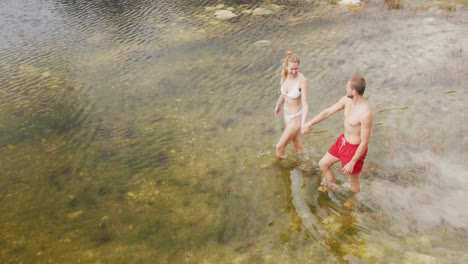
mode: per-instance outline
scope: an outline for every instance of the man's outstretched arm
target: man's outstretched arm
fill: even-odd
[[[312,126],[325,120],[337,112],[341,110],[345,107],[346,100],[350,100],[345,96],[338,101],[338,102],[322,111],[311,119],[311,120],[305,123],[301,130],[302,130],[302,134],[305,134],[309,132],[311,126]]]

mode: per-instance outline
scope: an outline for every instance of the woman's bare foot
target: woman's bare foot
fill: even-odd
[[[285,159],[286,157],[286,153],[285,155],[284,151],[276,150],[276,156],[280,159]]]
[[[280,155],[276,154],[277,158],[282,159],[286,159],[287,155],[283,154],[285,155]]]

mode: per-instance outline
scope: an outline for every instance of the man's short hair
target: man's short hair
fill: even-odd
[[[366,87],[366,83],[365,79],[361,76],[357,75],[354,76],[350,78],[351,89],[356,91],[359,95],[363,95]]]

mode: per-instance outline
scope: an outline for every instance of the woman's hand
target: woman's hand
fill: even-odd
[[[279,116],[281,112],[281,108],[280,105],[277,104],[275,107],[275,116],[278,117]]]

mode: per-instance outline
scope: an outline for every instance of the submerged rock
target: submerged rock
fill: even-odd
[[[77,211],[67,214],[67,218],[72,219],[74,219],[78,217],[84,213],[82,212],[84,211],[81,210]]]
[[[343,0],[339,2],[339,5],[346,6],[359,6],[363,3],[359,0]]]
[[[432,256],[415,252],[405,252],[403,256],[403,262],[401,263],[408,264],[433,264],[437,263],[436,258]]]
[[[271,42],[267,40],[261,40],[254,43],[254,45],[258,47],[263,47],[272,45],[271,44]]]
[[[271,9],[275,10],[273,11],[278,11],[282,9],[282,7],[278,5],[274,4],[272,4],[270,5]]]
[[[216,7],[212,6],[207,6],[209,7],[205,7],[205,11],[213,11],[217,9]]]
[[[425,18],[424,21],[426,23],[431,24],[435,24],[435,19],[431,17],[427,17],[429,18]]]
[[[52,76],[51,75],[50,71],[45,71],[41,73],[41,76],[45,78]]]
[[[229,10],[219,10],[215,12],[215,15],[217,19],[224,20],[232,18],[238,16],[231,11]]]
[[[257,8],[252,11],[252,15],[269,15],[273,13],[274,12],[270,10],[265,8],[260,7],[258,8]]]

